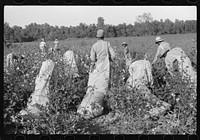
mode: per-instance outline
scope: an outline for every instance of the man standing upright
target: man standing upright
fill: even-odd
[[[46,42],[43,37],[42,41],[41,41],[39,46],[41,51],[41,54],[44,54],[46,50],[45,50],[47,46]]]
[[[54,50],[55,52],[58,48],[59,42],[57,39],[57,37],[54,42]]]
[[[126,68],[129,69],[127,68],[131,65],[132,59],[128,48],[128,44],[125,42],[123,42],[122,45],[124,48],[124,54],[126,62]]]
[[[115,55],[114,51],[109,42],[105,41],[104,40],[104,30],[100,29],[97,31],[97,35],[98,41],[92,46],[90,54],[91,63],[90,74],[89,72],[88,88],[86,94],[83,99],[77,111],[79,113],[86,119],[93,118],[102,114],[103,112],[103,103],[104,97],[107,93],[109,83],[110,71],[110,62],[114,60]]]

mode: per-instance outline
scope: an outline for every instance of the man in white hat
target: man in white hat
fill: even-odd
[[[130,65],[132,61],[132,59],[128,48],[128,44],[125,42],[123,42],[122,45],[124,48],[124,54],[126,62],[126,64],[127,70]]]
[[[47,46],[47,45],[44,39],[41,40],[43,41],[41,41],[39,46],[42,53],[43,55],[45,51],[45,50]]]
[[[157,52],[154,59],[152,63],[153,64],[156,62],[157,58],[162,56],[163,54],[164,56],[164,51],[165,53],[167,49],[167,51],[171,50],[171,48],[170,44],[164,41],[164,39],[162,39],[159,35],[157,38],[156,36],[155,44],[157,44],[158,45]]]

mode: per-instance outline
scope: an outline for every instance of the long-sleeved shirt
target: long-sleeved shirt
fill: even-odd
[[[165,42],[161,42],[157,49],[157,51],[154,59],[152,63],[155,63],[158,57],[162,56],[167,50],[171,50],[171,47],[169,43]]]
[[[42,41],[39,46],[41,51],[42,51],[43,54],[44,52],[47,44],[46,43],[46,42]]]
[[[92,47],[91,49],[90,56],[91,61],[96,62],[101,61],[103,58],[104,60],[107,55],[107,51],[109,53],[111,61],[112,59],[112,62],[115,56],[114,50],[113,49],[110,45],[110,43],[103,40],[98,40]]]
[[[98,40],[92,47],[91,49],[90,56],[91,62],[92,60],[91,70],[92,72],[95,68],[97,70],[95,71],[102,72],[108,70],[110,66],[109,62],[114,60],[115,55],[114,51],[110,45],[110,43],[106,41],[102,40]],[[95,66],[94,64],[95,62]]]

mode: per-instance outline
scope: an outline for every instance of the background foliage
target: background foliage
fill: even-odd
[[[136,21],[133,25],[124,23],[117,25],[112,25],[104,24],[104,20],[105,21],[103,17],[99,17],[97,20],[97,24],[92,24],[88,25],[84,23],[81,23],[77,26],[72,26],[68,27],[64,26],[59,27],[57,26],[52,26],[46,23],[44,24],[31,23],[23,28],[19,26],[15,26],[11,27],[10,28],[9,23],[4,23],[4,40],[7,42],[27,42],[41,40],[39,39],[44,38],[47,40],[51,41],[57,38],[60,40],[64,40],[68,38],[92,38],[96,37],[96,33],[97,29],[102,28],[105,30],[105,37],[124,37],[133,36],[131,37],[138,36],[154,35],[175,34],[196,33],[196,24],[197,24],[196,20],[187,20],[185,21],[176,19],[174,23],[168,19],[157,21],[158,20],[153,20],[153,18],[150,13],[145,13],[142,15],[140,15],[136,17]]]

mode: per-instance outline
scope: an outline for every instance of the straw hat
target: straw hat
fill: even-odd
[[[104,37],[104,30],[103,29],[99,29],[97,32],[97,36],[98,38],[103,37]]]
[[[127,43],[125,42],[123,42],[122,45],[127,45]]]
[[[156,43],[164,41],[164,39],[162,39],[159,35],[157,38],[156,36],[155,43]]]

